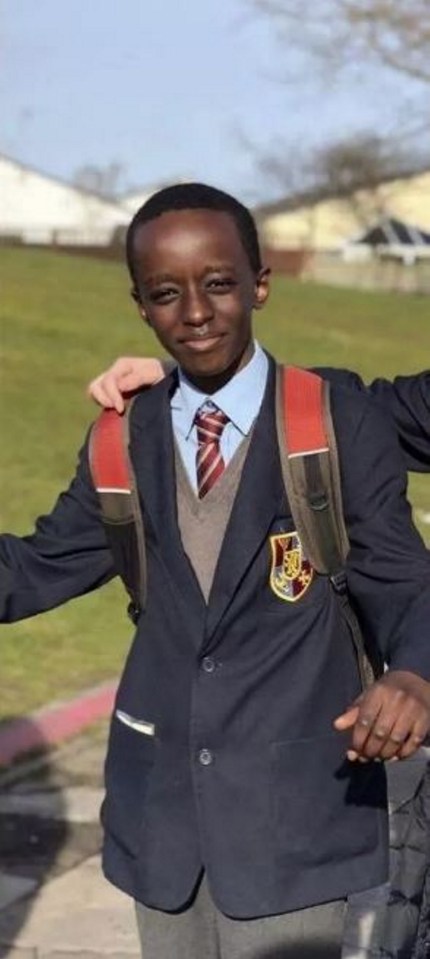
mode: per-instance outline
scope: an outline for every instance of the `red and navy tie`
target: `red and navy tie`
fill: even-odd
[[[220,449],[220,440],[223,430],[230,419],[220,410],[215,408],[205,412],[198,411],[194,420],[197,430],[198,450],[196,456],[196,463],[198,494],[199,498],[203,498],[222,474],[225,468],[225,464]]]

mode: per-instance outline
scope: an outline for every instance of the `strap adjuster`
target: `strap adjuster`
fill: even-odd
[[[347,591],[347,579],[344,570],[341,570],[331,576],[330,575],[330,580],[336,592],[340,595],[345,595]]]
[[[127,607],[127,614],[134,625],[136,626],[140,617],[141,609],[137,604],[132,601],[131,600]]]

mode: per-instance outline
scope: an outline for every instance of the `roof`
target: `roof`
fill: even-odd
[[[149,197],[167,187],[181,183],[187,183],[192,181],[189,177],[179,176],[175,178],[164,179],[144,185],[140,187],[129,188],[118,197],[119,202],[124,202],[132,201],[136,198],[143,196]]]
[[[43,178],[75,192],[83,195],[87,197],[95,198],[109,205],[120,206],[120,201],[115,197],[109,197],[102,193],[81,187],[70,181],[34,167],[4,153],[0,153],[0,161],[6,161],[19,169],[27,173],[31,173],[35,175]]]
[[[430,247],[430,233],[422,229],[394,218],[386,217],[382,217],[380,220],[352,241],[355,244],[365,244],[369,246],[404,247]]]
[[[142,195],[150,196],[164,187],[170,185],[170,183],[159,181],[140,187],[136,187],[132,189],[128,189],[119,196],[119,202],[131,200]]]
[[[261,222],[265,218],[278,214],[287,213],[303,207],[311,207],[322,201],[327,200],[345,199],[345,194],[316,186],[306,191],[285,196],[266,204],[261,204],[254,208],[253,213],[256,219]],[[405,172],[394,173],[381,179],[380,185],[403,180],[409,180],[430,172],[428,165]],[[366,190],[366,185],[362,184],[355,189],[351,189],[351,195],[355,194],[361,190]],[[368,189],[374,188],[376,184],[370,184]]]

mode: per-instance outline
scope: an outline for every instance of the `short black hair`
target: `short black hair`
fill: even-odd
[[[128,228],[126,236],[126,256],[128,269],[134,285],[136,286],[136,277],[134,267],[134,244],[136,232],[141,225],[155,219],[164,213],[173,211],[193,209],[213,210],[229,214],[235,222],[242,244],[248,258],[252,270],[256,275],[262,268],[261,253],[256,225],[251,213],[245,206],[228,193],[211,186],[196,182],[177,184],[164,188],[153,195],[138,209]]]

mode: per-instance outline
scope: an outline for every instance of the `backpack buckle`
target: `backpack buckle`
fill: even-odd
[[[127,605],[127,613],[133,625],[137,626],[138,621],[141,611],[140,607],[132,601]]]
[[[340,571],[330,576],[330,580],[336,592],[340,595],[345,595],[347,591],[347,579],[344,570],[340,570]]]
[[[321,492],[310,497],[309,499],[310,505],[312,510],[316,512],[322,512],[329,508],[329,501],[327,496],[325,492]]]

